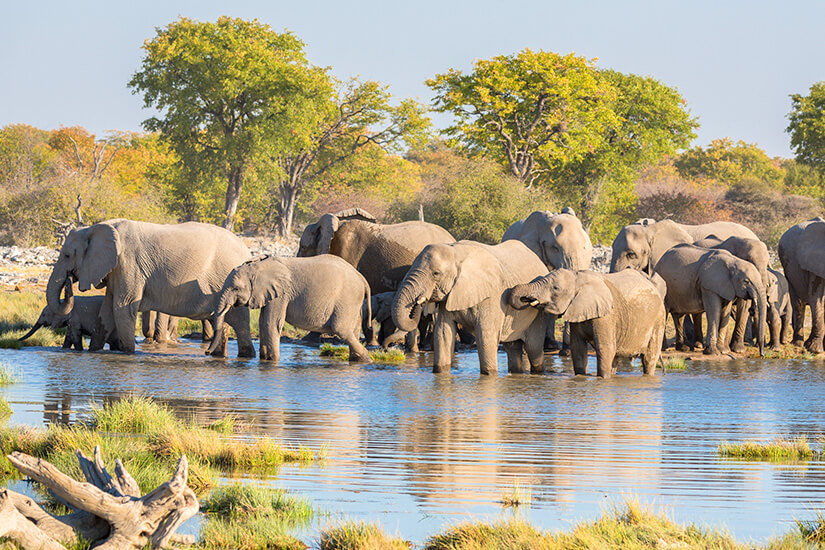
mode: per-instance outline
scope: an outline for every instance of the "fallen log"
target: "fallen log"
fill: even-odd
[[[138,485],[120,461],[116,460],[113,478],[105,468],[98,445],[91,460],[78,450],[77,457],[86,482],[79,482],[61,472],[49,462],[16,451],[7,457],[20,472],[43,485],[61,502],[76,511],[61,517],[49,514],[30,498],[6,489],[0,490],[0,536],[13,540],[25,550],[65,550],[64,544],[74,544],[80,537],[91,542],[94,548],[107,550],[150,547],[154,549],[171,548],[173,544],[193,544],[195,537],[176,535],[175,530],[198,511],[199,505],[194,492],[187,486],[188,462],[185,456],[181,457],[172,478],[142,497]]]

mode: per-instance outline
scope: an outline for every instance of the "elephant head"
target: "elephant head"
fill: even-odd
[[[46,290],[48,307],[57,315],[67,315],[73,307],[73,301],[70,290],[64,300],[60,299],[61,289],[69,289],[72,281],[77,281],[79,290],[84,291],[89,290],[92,286],[99,288],[105,286],[105,279],[109,273],[117,267],[121,247],[117,229],[109,222],[103,222],[87,227],[74,230],[67,236],[49,279]]]
[[[586,270],[590,268],[592,257],[592,246],[590,238],[572,209],[566,207],[561,214],[557,214],[541,211],[534,212],[524,220],[518,239],[539,256],[548,269],[559,269]]]
[[[468,309],[486,299],[501,294],[504,276],[498,259],[481,245],[466,241],[450,244],[429,244],[416,258],[399,287],[392,304],[393,321],[398,329],[408,332],[418,327],[424,303],[442,303],[447,311],[458,311]]]
[[[612,244],[612,252],[610,272],[617,272],[628,268],[644,272],[650,275],[653,270],[653,263],[651,246],[652,235],[648,228],[656,221],[646,218],[640,220],[633,224],[625,226],[618,234]]]
[[[755,308],[754,323],[757,328],[757,339],[760,355],[764,355],[765,325],[767,310],[767,291],[760,274],[756,267],[751,263],[736,257],[724,250],[719,250],[705,260],[699,270],[699,284],[702,289],[708,290],[717,294],[726,301],[731,301],[737,298],[755,301]]]
[[[29,338],[42,327],[47,326],[53,329],[62,328],[68,326],[70,320],[71,312],[64,314],[58,314],[52,311],[47,304],[41,312],[36,322],[27,333],[19,338],[19,341],[23,341]],[[68,280],[65,288],[66,296],[67,303],[73,303],[73,298],[71,284]]]
[[[361,220],[377,224],[376,218],[368,212],[359,208],[350,208],[334,214],[324,214],[317,222],[307,225],[302,234],[299,244],[298,257],[307,257],[329,253],[333,238],[338,230],[341,222],[347,220]]]
[[[221,337],[225,316],[232,307],[248,307],[252,309],[263,308],[267,303],[281,294],[291,278],[289,271],[282,263],[275,258],[264,257],[260,259],[250,260],[232,270],[225,281],[221,290],[216,299],[216,303],[213,313],[214,337],[207,353],[212,353],[222,341]]]
[[[511,289],[508,299],[510,307],[521,309],[532,306],[551,314],[563,316],[566,321],[577,323],[605,316],[613,311],[613,296],[602,276],[594,272],[583,271],[578,273],[567,269],[559,269],[528,284],[517,285]]]

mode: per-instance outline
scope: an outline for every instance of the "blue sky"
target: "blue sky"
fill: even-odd
[[[50,1],[4,1],[0,19],[0,125],[22,122],[45,128],[80,124],[99,134],[111,129],[139,130],[148,113],[125,85],[140,63],[142,42],[180,15],[210,21],[221,15],[257,18],[278,30],[291,29],[307,43],[309,58],[318,65],[331,66],[336,77],[358,76],[387,83],[396,96],[413,96],[429,103],[431,96],[424,79],[450,68],[468,70],[475,59],[516,52],[526,47],[599,58],[600,66],[654,77],[679,89],[701,124],[697,145],[725,136],[757,143],[773,156],[790,156],[788,135],[784,132],[791,93],[805,93],[813,82],[825,80],[825,2],[628,1],[624,2],[519,2],[426,0],[416,2],[342,1],[288,2],[266,1],[154,1],[128,2]]]

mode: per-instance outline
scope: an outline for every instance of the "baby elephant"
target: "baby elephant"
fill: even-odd
[[[615,372],[614,358],[641,356],[644,374],[653,375],[659,359],[666,318],[663,299],[655,284],[644,274],[631,269],[608,274],[585,271],[576,272],[560,268],[529,284],[518,285],[511,290],[509,301],[513,308],[535,307],[549,314],[562,315],[570,325],[570,348],[575,375],[586,375],[588,342],[595,349],[597,357],[597,375],[607,379]]]
[[[311,257],[269,257],[249,261],[235,268],[228,276],[218,297],[213,316],[216,337],[206,353],[212,353],[221,339],[224,317],[232,306],[262,308],[260,319],[260,359],[278,361],[280,335],[285,321],[301,329],[323,333],[332,333],[346,342],[350,349],[350,361],[371,361],[368,351],[359,341],[362,316],[362,303],[370,301],[370,289],[364,277],[345,260],[333,255],[322,255]],[[365,317],[372,315],[368,306]]]
[[[83,351],[83,336],[88,336],[94,340],[99,339],[103,342],[108,342],[111,349],[118,349],[117,344],[118,340],[116,332],[107,338],[102,338],[99,333],[101,329],[98,320],[100,309],[104,301],[104,296],[100,295],[93,296],[82,296],[72,297],[73,305],[69,315],[55,315],[48,306],[44,307],[37,321],[27,333],[18,340],[23,341],[30,337],[43,326],[47,326],[53,329],[67,327],[66,334],[62,347],[66,349],[74,347],[78,351]]]
[[[792,310],[790,299],[788,282],[783,273],[768,268],[768,276],[771,280],[771,284],[768,289],[767,294],[768,304],[767,315],[767,319],[770,330],[770,347],[776,349],[782,344],[790,343],[791,339],[788,331],[792,316]]]

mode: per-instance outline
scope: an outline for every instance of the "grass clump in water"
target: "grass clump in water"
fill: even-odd
[[[92,410],[92,420],[96,429],[100,431],[122,433],[147,434],[168,428],[183,429],[183,424],[172,412],[168,407],[144,396],[131,396],[127,398],[109,402],[102,407],[94,406]]]
[[[685,370],[687,365],[687,361],[682,357],[669,357],[662,360],[662,366],[665,371],[670,370],[678,371]]]
[[[499,502],[504,507],[513,508],[517,508],[521,506],[529,506],[532,500],[532,495],[529,487],[523,487],[519,481],[516,481],[511,489],[503,493]]]
[[[340,524],[329,527],[321,532],[319,543],[320,550],[406,550],[411,549],[411,543],[386,534],[379,525],[359,521],[347,521]]]
[[[391,348],[386,350],[373,350],[369,352],[373,362],[390,364],[401,363],[406,359],[405,353],[399,349]],[[323,357],[332,357],[344,361],[349,361],[349,346],[337,346],[325,343],[319,347],[319,355]]]
[[[215,489],[209,497],[202,503],[201,510],[207,515],[207,521],[201,532],[201,541],[197,547],[207,549],[233,549],[248,550],[268,548],[287,549],[303,549],[307,546],[288,533],[290,529],[307,524],[314,517],[315,511],[307,501],[283,490],[260,487],[242,484],[236,484]]]
[[[13,368],[9,365],[5,363],[0,363],[0,386],[5,386],[14,384],[18,382],[18,378]]]
[[[9,418],[12,414],[12,410],[8,402],[5,398],[0,397],[0,422],[3,422]]]
[[[804,435],[791,439],[785,439],[779,438],[764,442],[748,441],[741,443],[733,443],[723,442],[718,445],[718,454],[724,457],[751,459],[776,460],[799,460],[810,459],[821,454],[810,447],[807,439]]]

